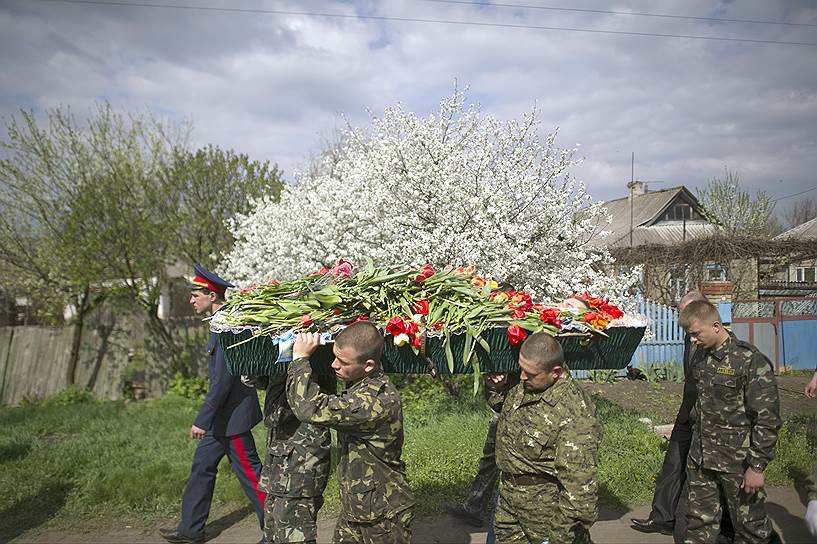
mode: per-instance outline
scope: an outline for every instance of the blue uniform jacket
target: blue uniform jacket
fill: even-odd
[[[221,347],[219,346],[217,333],[211,333],[207,347],[209,375],[208,392],[194,422],[196,426],[207,431],[214,436],[232,436],[248,431],[263,419],[255,389],[245,386],[237,376],[233,376],[228,370]]]

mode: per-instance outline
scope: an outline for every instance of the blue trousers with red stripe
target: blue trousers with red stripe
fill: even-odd
[[[264,505],[266,494],[258,489],[258,480],[261,470],[261,464],[251,432],[227,437],[207,434],[199,443],[195,452],[189,478],[183,495],[181,521],[177,529],[178,533],[194,538],[203,536],[205,524],[209,514],[218,467],[222,458],[226,455],[244,491],[254,506],[262,530],[264,522]]]

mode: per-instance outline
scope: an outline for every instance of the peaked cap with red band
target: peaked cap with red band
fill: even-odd
[[[207,289],[211,291],[219,293],[223,295],[227,287],[233,287],[235,285],[221,278],[214,273],[208,270],[198,263],[194,263],[195,277],[191,280],[190,287],[192,290],[201,289]]]

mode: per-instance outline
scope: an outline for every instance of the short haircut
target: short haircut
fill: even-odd
[[[565,360],[563,350],[560,343],[555,338],[544,332],[538,332],[528,337],[521,346],[520,352],[520,356],[534,363],[540,368],[545,371],[549,371],[559,365],[564,365]]]
[[[709,300],[698,290],[694,290],[685,294],[680,300],[678,306],[682,309],[692,302],[699,301],[705,301]]]
[[[367,321],[358,321],[343,329],[335,339],[335,344],[340,348],[350,347],[355,352],[357,361],[355,361],[361,363],[370,359],[379,364],[384,348],[384,339],[383,335],[374,325]]]
[[[696,321],[703,325],[710,325],[716,322],[720,322],[720,316],[717,308],[708,301],[699,300],[691,302],[681,311],[680,320],[680,324],[686,330]]]

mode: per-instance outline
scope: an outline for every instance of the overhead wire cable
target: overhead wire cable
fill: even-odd
[[[728,42],[817,47],[817,42],[802,42],[723,37],[660,33],[622,31],[552,26],[453,20],[388,16],[316,12],[304,11],[222,7],[133,2],[121,2],[106,0],[39,0],[37,1],[81,5],[89,5],[151,8],[250,14],[293,15],[347,19],[374,20],[383,21],[424,23],[503,28],[558,31],[627,36],[691,39]]]
[[[790,198],[804,194],[812,191],[817,190],[817,186],[815,186],[808,189],[792,194],[783,196],[770,200],[771,203],[777,202],[777,201]]]
[[[633,12],[606,10],[574,8],[521,4],[493,3],[485,2],[473,2],[466,0],[418,0],[426,2],[486,7],[492,7],[571,12],[646,17],[715,22],[741,23],[795,26],[817,28],[817,24],[807,23],[799,23],[784,21],[756,20],[752,19],[736,19],[724,18],[651,13],[645,12]]]

